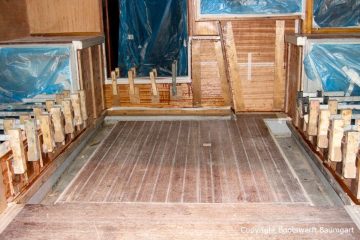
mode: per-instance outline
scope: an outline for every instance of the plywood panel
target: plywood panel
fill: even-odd
[[[9,40],[28,36],[30,33],[29,26],[27,18],[26,1],[24,0],[0,0],[0,41]]]
[[[102,32],[102,26],[101,1],[97,0],[56,0],[58,1],[50,0],[26,0],[30,30],[30,34],[45,34],[68,33],[97,33]]]

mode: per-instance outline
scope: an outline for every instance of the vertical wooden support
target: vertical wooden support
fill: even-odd
[[[342,151],[343,153],[343,161],[342,168],[343,166],[342,173],[344,178],[349,178],[351,179],[356,178],[356,171],[357,173],[356,162],[357,154],[359,150],[359,148],[360,132],[356,131],[349,131],[345,133],[345,139]]]
[[[120,78],[120,68],[115,68],[115,74],[116,78]]]
[[[6,210],[7,206],[7,202],[5,189],[5,185],[3,179],[3,170],[1,164],[0,165],[0,214]]]
[[[80,99],[81,111],[81,115],[84,123],[84,127],[88,126],[87,125],[88,116],[87,112],[86,103],[86,94],[84,90],[80,90],[79,93]]]
[[[344,127],[349,126],[351,125],[352,111],[351,109],[344,109],[342,110],[341,111],[341,116],[344,121]]]
[[[342,162],[341,145],[344,132],[344,121],[345,120],[336,118],[331,120],[329,138],[328,160],[335,162]]]
[[[74,123],[79,129],[80,131],[81,126],[83,123],[81,108],[80,98],[79,93],[73,93],[75,94],[71,94],[71,102],[74,113]]]
[[[105,77],[104,65],[103,50],[102,45],[98,45],[99,63],[100,76],[101,84],[101,90],[102,106],[102,110],[105,110],[105,95],[104,91]],[[120,77],[120,70],[118,67],[118,77]]]
[[[177,61],[175,60],[172,64],[172,78],[171,93],[170,95],[174,97],[177,96]]]
[[[283,20],[277,20],[276,23],[276,31],[275,54],[275,67],[274,90],[274,98],[273,105],[274,109],[283,110],[284,108],[285,85],[285,71],[284,66],[285,44],[285,21]]]
[[[152,103],[155,104],[159,103],[160,102],[160,98],[158,90],[156,83],[156,72],[152,71],[150,73],[151,88],[152,96]]]
[[[315,0],[306,0],[305,18],[305,20],[303,22],[303,32],[309,34],[312,32],[313,16],[313,6],[314,8],[313,1]]]
[[[13,129],[15,126],[15,119],[4,119],[3,123],[4,131],[5,134],[8,134],[8,130]]]
[[[10,147],[12,151],[13,161],[13,168],[14,174],[25,174],[27,170],[26,160],[25,151],[23,143],[22,134],[20,129],[9,129],[7,132],[8,136],[9,134],[9,139]]]
[[[134,79],[138,76],[137,75],[136,67],[133,67],[130,69],[133,73],[133,77]]]
[[[193,41],[192,46],[192,54],[193,58],[192,63],[192,82],[193,102],[193,106],[196,107],[201,107],[202,94],[201,73],[202,69],[201,62],[201,46],[202,42],[198,40],[197,41]]]
[[[225,45],[226,53],[228,61],[229,69],[228,69],[234,95],[233,100],[235,108],[235,111],[238,112],[246,110],[245,107],[243,96],[243,90],[239,72],[238,60],[235,42],[233,31],[232,23],[229,21],[226,26],[226,32],[227,32],[225,40]]]
[[[231,99],[230,95],[231,95],[228,81],[227,77],[226,72],[225,62],[223,52],[221,41],[215,41],[214,44],[215,51],[217,60],[219,73],[221,81],[222,97],[223,95],[224,103],[227,107],[228,106],[231,104]]]
[[[320,102],[316,100],[317,101],[310,101],[309,108],[310,108],[309,115],[309,120],[308,125],[307,132],[309,136],[316,136],[318,132],[318,120],[320,109]]]
[[[40,121],[40,128],[42,133],[43,139],[43,152],[46,153],[53,152],[54,150],[55,145],[54,138],[53,130],[51,122],[51,119],[49,114],[41,114],[39,119]]]
[[[65,135],[63,121],[64,123],[63,118],[60,107],[54,107],[50,109],[50,113],[52,121],[54,128],[54,141],[57,143],[63,143],[61,144],[65,145]]]
[[[52,100],[46,100],[45,104],[46,108],[46,111],[49,112],[50,112],[50,109],[54,106],[55,102]]]
[[[330,124],[330,111],[328,110],[322,110],[320,111],[319,120],[319,124],[317,138],[317,147],[323,149],[328,148],[328,131]]]
[[[20,123],[21,124],[25,124],[26,121],[32,118],[31,117],[30,115],[22,115],[19,117]]]
[[[36,108],[33,108],[34,115],[36,119],[39,119],[41,114],[42,114],[42,109],[38,107],[34,107]]]
[[[92,98],[93,106],[93,110],[95,120],[98,116],[98,110],[97,110],[99,106],[97,104],[96,98],[95,96],[99,93],[97,92],[101,90],[99,89],[94,89],[96,88],[95,79],[94,66],[93,61],[94,57],[92,53],[92,47],[89,47],[88,50],[89,60],[90,78],[91,88],[92,92],[92,96],[88,96],[90,99],[90,97]],[[75,113],[75,108],[74,111]]]
[[[111,72],[112,84],[112,106],[120,106],[120,98],[118,90],[117,80],[116,73],[117,72],[113,71]]]
[[[337,100],[329,100],[328,103],[329,108],[331,116],[332,115],[336,115],[338,111],[338,104]]]
[[[34,119],[30,119],[25,122],[25,131],[27,139],[27,144],[28,148],[27,155],[27,159],[32,162],[37,161],[41,159],[41,152],[40,143],[38,137],[36,125],[36,120]]]
[[[139,89],[140,88],[135,87],[134,79],[135,75],[135,71],[133,69],[129,71],[128,72],[129,90],[130,103],[135,104],[140,104]]]
[[[63,109],[63,112],[65,120],[65,132],[66,134],[70,134],[71,138],[75,137],[74,136],[74,130],[75,132],[74,126],[73,113],[72,109],[71,102],[70,100],[64,100],[62,105]]]
[[[62,93],[58,93],[60,94],[56,94],[55,101],[55,102],[57,105],[61,105],[63,100],[64,100],[64,94]]]

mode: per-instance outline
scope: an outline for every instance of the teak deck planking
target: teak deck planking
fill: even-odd
[[[258,115],[239,116],[237,121],[199,121],[119,122],[114,128],[109,136],[93,156],[61,198],[60,202],[126,202],[225,203],[254,202],[305,203],[309,202],[295,177],[290,170],[269,133],[263,121],[263,117]]]

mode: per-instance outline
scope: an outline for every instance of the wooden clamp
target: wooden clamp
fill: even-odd
[[[63,112],[65,120],[65,132],[66,134],[70,134],[70,137],[73,138],[74,136],[75,129],[74,126],[73,113],[71,103],[72,102],[68,99],[64,99],[63,103],[62,104]]]
[[[39,116],[40,124],[40,128],[42,133],[43,139],[43,152],[46,153],[53,152],[54,150],[55,145],[54,138],[53,128],[51,123],[51,119],[49,114],[42,114]]]
[[[309,120],[308,125],[307,132],[309,136],[316,136],[318,132],[318,119],[320,111],[320,102],[316,100],[314,101],[310,101]]]
[[[83,123],[83,121],[81,109],[80,97],[79,93],[73,93],[75,94],[71,94],[71,102],[74,113],[74,123],[78,128],[79,131]]]
[[[330,124],[329,141],[328,160],[335,162],[342,162],[341,145],[344,132],[344,120],[342,119],[332,119]]]
[[[320,111],[319,120],[319,124],[317,136],[317,147],[323,149],[328,148],[328,131],[330,124],[330,110],[322,110]]]
[[[115,68],[115,72],[116,78],[120,78],[120,68]]]
[[[29,119],[25,121],[25,132],[27,140],[28,151],[27,152],[28,161],[32,162],[40,160],[40,165],[43,166],[41,152],[39,137],[37,130],[36,120],[34,119]]]
[[[80,90],[79,92],[80,100],[81,110],[81,114],[84,124],[84,129],[87,125],[88,115],[86,105],[86,94],[84,90]]]
[[[136,87],[135,88],[134,77],[136,74],[133,70],[129,70],[128,72],[129,90],[130,103],[135,104],[140,104],[139,89],[140,88]]]
[[[61,109],[60,107],[54,107],[50,109],[50,113],[52,121],[54,128],[54,140],[56,143],[60,143],[64,145],[65,145],[65,138],[64,123],[62,114]]]
[[[152,97],[152,103],[155,104],[159,103],[160,102],[160,98],[158,89],[156,83],[156,79],[157,73],[156,69],[154,72],[154,70],[150,72],[150,76]]]
[[[344,178],[349,178],[351,179],[356,178],[356,171],[357,173],[356,162],[357,154],[359,150],[360,136],[360,132],[356,131],[349,131],[345,133],[345,140],[344,142],[342,151],[343,155],[342,174]]]
[[[120,98],[118,90],[117,79],[117,75],[115,71],[113,71],[111,72],[112,84],[112,106],[120,106]]]
[[[23,144],[22,133],[20,129],[8,129],[7,134],[9,135],[9,139],[10,147],[12,151],[13,161],[13,165],[12,163],[14,174],[25,174],[27,170],[26,159],[24,146]]]

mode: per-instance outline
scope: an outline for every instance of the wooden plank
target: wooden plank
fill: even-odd
[[[193,106],[196,107],[200,107],[201,105],[201,100],[202,96],[201,89],[201,83],[202,79],[201,72],[202,71],[201,66],[201,57],[200,59],[201,51],[201,46],[202,42],[200,41],[193,41],[192,46],[192,57],[193,55],[192,64],[192,84],[193,102]]]
[[[43,152],[46,153],[50,153],[54,151],[55,144],[54,139],[53,126],[52,128],[51,118],[49,114],[42,114],[39,116],[40,124],[40,128],[42,133],[43,141]]]
[[[46,100],[45,104],[46,108],[46,111],[49,112],[50,112],[50,109],[54,106],[55,102],[56,101],[50,100]]]
[[[7,134],[9,130],[14,128],[15,126],[15,119],[4,119],[3,123],[4,129],[5,134]]]
[[[226,26],[226,30],[225,43],[226,54],[228,61],[229,69],[228,69],[230,77],[232,89],[233,91],[233,100],[236,112],[244,111],[245,108],[243,96],[243,89],[239,73],[237,53],[236,48],[233,29],[232,22],[227,22]]]
[[[79,93],[74,93],[70,95],[72,108],[74,112],[74,125],[78,127],[78,129],[80,129],[82,124],[83,124],[82,112],[81,111],[81,106]]]
[[[25,174],[27,170],[26,159],[25,151],[23,143],[22,134],[22,133],[20,129],[9,129],[7,132],[10,138],[9,140],[11,151],[12,149],[12,159],[13,157],[12,165],[14,174]]]
[[[285,21],[281,20],[282,21],[278,20],[277,22],[276,20],[276,31],[275,58],[275,68],[274,91],[274,109],[283,110],[284,108],[284,104],[285,82],[285,74],[284,65],[285,43]]]
[[[105,70],[104,58],[102,45],[98,45],[97,47],[98,47],[99,66],[100,81],[101,91],[101,98],[102,108],[100,109],[104,110],[106,109],[105,104],[105,94],[104,90],[105,78]],[[120,77],[120,69],[118,69],[118,73]]]
[[[74,132],[75,130],[74,125],[74,121],[73,112],[71,104],[71,100],[64,100],[62,103],[64,117],[65,123],[65,129],[64,129],[66,134],[70,134],[71,138],[75,137],[74,136]]]
[[[340,119],[332,119],[331,121],[329,137],[329,147],[328,160],[330,161],[337,162],[341,162],[342,160],[341,148],[341,144],[344,132],[344,120]]]
[[[317,147],[323,149],[328,148],[328,142],[329,144],[328,137],[328,132],[330,124],[330,110],[320,110],[319,121],[319,125],[317,135]]]
[[[360,136],[360,132],[356,131],[349,131],[345,133],[345,137],[342,151],[343,157],[342,174],[344,178],[356,178],[356,174],[357,170],[356,161],[357,155],[359,151]]]

